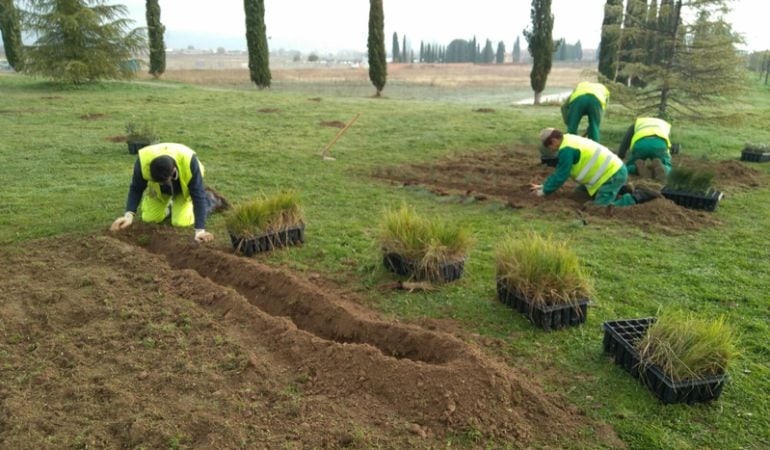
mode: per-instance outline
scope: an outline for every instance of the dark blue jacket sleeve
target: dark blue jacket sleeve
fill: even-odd
[[[147,187],[147,183],[142,176],[141,169],[141,165],[138,158],[137,159],[134,166],[132,178],[127,199],[125,211],[136,213],[144,191]]]
[[[200,166],[196,154],[191,158],[190,167],[192,178],[188,184],[188,188],[193,204],[193,208],[195,220],[195,229],[204,229],[206,220],[206,201],[205,186],[203,181],[203,177],[200,170]]]

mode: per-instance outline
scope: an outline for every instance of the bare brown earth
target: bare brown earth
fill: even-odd
[[[403,185],[421,185],[438,195],[458,195],[473,198],[480,201],[493,200],[503,201],[513,209],[532,208],[548,213],[565,215],[581,219],[587,224],[592,222],[619,221],[643,228],[679,232],[718,225],[719,221],[712,213],[683,208],[664,198],[639,205],[621,208],[596,207],[586,194],[573,190],[577,186],[570,180],[560,190],[546,197],[536,197],[530,193],[529,186],[533,183],[540,184],[555,170],[540,163],[538,151],[534,147],[510,146],[491,151],[471,153],[455,156],[429,163],[378,168],[374,173],[375,177]],[[715,184],[724,194],[727,202],[731,193],[762,185],[766,175],[737,161],[712,161],[692,158],[685,155],[673,155],[673,165],[684,164],[690,167],[707,168],[715,172]],[[650,180],[643,180],[631,175],[629,182],[660,189],[660,184]]]
[[[428,327],[385,320],[363,307],[354,295],[261,263],[189,242],[189,236],[165,227],[139,224],[127,232],[75,239],[63,237],[0,249],[5,271],[0,283],[0,371],[0,448],[396,448],[444,448],[448,436],[467,436],[471,445],[493,438],[498,446],[560,448],[587,432],[621,446],[610,427],[590,422],[557,394],[547,393],[529,375],[511,367],[452,334],[456,327],[451,321],[433,321]]]

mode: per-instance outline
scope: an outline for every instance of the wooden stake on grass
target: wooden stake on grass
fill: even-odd
[[[358,112],[355,117],[343,128],[342,128],[328,145],[324,149],[321,154],[322,159],[327,160],[334,160],[334,158],[328,155],[330,149],[336,142],[352,125],[356,121],[360,115]]]

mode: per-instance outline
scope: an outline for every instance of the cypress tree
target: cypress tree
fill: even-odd
[[[574,47],[574,59],[578,61],[582,61],[583,55],[582,45],[580,40],[578,40]]]
[[[0,32],[2,35],[5,54],[9,64],[15,71],[21,71],[23,67],[22,48],[22,44],[19,15],[14,5],[12,0],[0,0]]]
[[[644,64],[651,64],[656,60],[657,44],[657,34],[658,30],[657,23],[658,8],[657,4],[657,0],[651,0],[650,4],[647,11],[647,15],[645,27],[646,29],[646,54],[644,60]]]
[[[146,0],[146,17],[148,30],[150,57],[150,64],[149,73],[155,77],[159,77],[165,72],[166,64],[166,58],[164,38],[165,26],[161,23],[160,16],[161,12],[158,0]]]
[[[379,97],[386,83],[387,75],[386,53],[385,49],[384,30],[383,0],[370,0],[369,26],[367,46],[368,50],[369,74],[370,80],[376,88],[376,96]]]
[[[605,4],[599,52],[599,56],[598,71],[605,77],[610,80],[614,80],[616,76],[618,64],[618,56],[621,33],[621,26],[623,15],[623,0],[607,0]]]
[[[402,55],[402,60],[401,62],[407,63],[412,62],[408,60],[407,43],[406,35],[404,35],[402,41],[402,50],[401,57]]]
[[[420,48],[418,60],[420,63],[425,62],[425,49],[424,42],[422,41],[420,41]]]
[[[532,29],[525,29],[523,33],[528,43],[529,52],[533,58],[533,64],[530,76],[531,86],[534,92],[534,104],[540,104],[540,99],[542,92],[545,88],[548,76],[550,72],[552,64],[552,58],[555,48],[552,34],[554,18],[551,12],[551,0],[532,0],[531,13]]]
[[[269,67],[269,54],[264,17],[265,11],[264,4],[264,0],[244,0],[244,7],[246,19],[246,34],[249,57],[249,67],[251,80],[261,89],[270,87],[271,83],[271,73]]]
[[[513,47],[512,54],[512,62],[516,63],[520,61],[521,53],[520,43],[520,39],[521,38],[517,37]]]
[[[495,55],[492,45],[491,40],[487,39],[483,50],[481,54],[481,62],[485,64],[489,64],[494,61]]]
[[[498,43],[495,60],[497,64],[503,64],[505,59],[505,46],[503,42],[504,41],[499,41]]]
[[[392,42],[392,63],[396,63],[400,62],[401,57],[400,56],[400,48],[398,36],[396,32],[393,33]]]

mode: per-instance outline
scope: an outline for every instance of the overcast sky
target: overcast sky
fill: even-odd
[[[495,45],[501,39],[509,51],[522,30],[529,25],[530,0],[475,0],[469,3],[443,0],[384,0],[386,47],[390,52],[392,34],[406,35],[415,50],[419,49],[420,41],[448,44],[452,39],[476,37],[480,40],[490,39]],[[267,34],[270,38],[270,50],[293,49],[304,51],[335,52],[339,50],[366,50],[369,2],[365,0],[265,0]],[[245,49],[245,23],[242,0],[160,0],[161,20],[166,27],[165,41],[168,48],[178,47]],[[605,0],[552,0],[552,11],[555,17],[554,38],[565,38],[569,44],[580,40],[584,49],[598,47]],[[734,0],[728,18],[736,31],[742,33],[750,50],[770,49],[770,33],[765,31],[767,0]],[[144,0],[114,0],[127,6],[136,26],[146,26]]]

